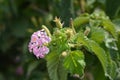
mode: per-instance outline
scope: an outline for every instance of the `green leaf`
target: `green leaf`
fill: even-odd
[[[106,56],[107,57],[105,52],[95,41],[89,40],[88,43],[91,49],[98,58],[100,61],[104,70],[105,72],[106,70],[106,68],[107,64],[106,66],[107,62]]]
[[[103,68],[105,75],[105,76],[109,77],[110,80],[113,80],[116,74],[116,65],[112,60],[110,56],[110,53],[104,52],[106,51],[95,42],[96,41],[89,40],[88,44],[90,45],[91,49],[98,58]]]
[[[74,19],[73,24],[76,30],[79,29],[80,26],[89,22],[89,15],[88,14],[84,14]]]
[[[62,52],[68,49],[67,39],[67,35],[65,34],[65,30],[63,29],[56,29],[53,36],[52,35],[52,40],[49,47],[51,52],[49,54],[47,57],[47,62],[48,72],[51,80],[66,80],[67,78],[67,72],[63,66],[63,57],[61,55]]]
[[[117,38],[117,36],[115,28],[113,23],[109,20],[103,19],[102,21],[102,25],[104,29],[110,33],[116,40]]]
[[[118,39],[116,42],[117,47],[118,49],[118,51],[119,55],[118,53],[119,57],[118,55],[120,61],[120,19],[116,19],[114,20],[113,21],[116,27]]]
[[[104,75],[104,70],[103,70],[101,65],[100,62],[98,62],[98,60],[96,61],[96,65],[94,65],[94,67],[92,71],[93,72],[94,80],[106,80],[106,76]],[[95,64],[95,63],[94,63]]]
[[[78,51],[71,51],[67,57],[65,58],[64,62],[64,66],[68,71],[69,69],[70,73],[75,74],[79,74],[80,76],[84,74],[85,63],[84,60],[84,56],[82,52],[77,50]]]
[[[103,42],[105,38],[105,34],[104,30],[103,30],[100,28],[94,27],[96,28],[92,27],[94,28],[91,28],[91,32],[90,39],[91,39],[99,43],[102,43]]]
[[[116,19],[112,20],[112,21],[115,25],[116,30],[119,31],[120,31],[120,18]]]
[[[67,80],[67,72],[63,66],[62,63],[63,65],[63,60],[61,56],[55,52],[57,52],[58,51],[50,53],[49,54],[47,57],[47,65],[49,76],[51,80]]]
[[[107,74],[104,74],[108,77],[109,77],[110,80],[113,80],[116,76],[117,72],[116,71],[117,67],[116,63],[112,60],[108,60],[111,61],[107,63],[109,63],[107,67]]]
[[[106,53],[104,49],[96,42],[92,40],[91,40],[84,36],[85,35],[79,32],[80,33],[76,36],[78,36],[76,40],[77,44],[78,43],[84,44],[82,45],[88,48],[87,50],[91,52],[92,53],[94,53],[99,60],[103,68],[105,75],[105,76],[109,77],[109,79],[113,80],[114,76],[115,78],[115,73],[112,74],[111,70],[115,71],[115,64],[112,63],[112,59],[110,57],[110,53]]]
[[[81,44],[86,47],[88,51],[90,51],[90,47],[87,41],[88,41],[88,39],[83,33],[79,32],[79,33],[75,35],[75,39],[76,37],[75,41],[77,44]]]
[[[100,61],[102,65],[104,70],[105,70],[106,66],[106,62],[107,64],[106,60],[107,61],[105,52],[95,41],[91,40],[90,40],[86,38],[85,37],[82,33],[79,33],[79,37],[77,39],[77,43],[80,43],[87,47],[88,47],[88,49],[92,51],[93,53],[94,51],[94,53],[98,58]]]

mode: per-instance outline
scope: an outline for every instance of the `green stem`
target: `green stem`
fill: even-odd
[[[42,28],[45,29],[45,30],[47,33],[50,38],[51,36],[51,34],[48,28],[44,25],[42,25]]]
[[[72,17],[70,20],[70,26],[71,26],[74,33],[75,35],[76,33],[75,28],[74,27]]]
[[[85,13],[85,0],[80,0],[80,5],[82,14],[83,13]]]

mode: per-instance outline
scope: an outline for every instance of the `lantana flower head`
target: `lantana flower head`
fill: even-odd
[[[49,52],[49,48],[45,45],[48,44],[51,40],[51,39],[47,34],[43,28],[42,30],[40,30],[36,32],[33,33],[31,37],[31,39],[28,46],[30,52],[34,52],[32,53],[38,58],[44,58],[46,54],[50,53]]]

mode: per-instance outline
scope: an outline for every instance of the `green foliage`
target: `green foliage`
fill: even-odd
[[[89,22],[89,14],[85,14],[83,15],[78,16],[80,17],[75,18],[73,24],[77,31],[78,28],[79,30],[80,25],[81,25],[85,24]]]
[[[59,29],[55,29],[54,35],[52,37],[52,42],[50,43],[50,47],[49,45],[51,51],[50,52],[48,56],[47,57],[47,62],[48,72],[51,80],[66,80],[67,78],[67,72],[63,66],[63,57],[61,55],[62,52],[67,49],[67,43],[66,45],[67,39],[67,35],[66,37],[65,30],[64,29],[58,30]]]
[[[68,48],[67,40],[67,36],[65,32],[65,29],[60,29],[62,30],[55,29],[54,35],[52,37],[52,41],[50,46],[49,46],[51,50],[52,51],[56,50],[57,55],[58,54],[62,54],[61,53]]]
[[[77,18],[73,21],[73,26],[75,27],[76,31],[76,33],[72,33],[72,32],[67,33],[68,30],[74,31],[73,28],[69,29],[70,28],[55,29],[54,33],[53,31],[53,36],[52,38],[53,40],[50,45],[52,44],[51,48],[51,55],[56,53],[57,56],[63,55],[65,58],[64,60],[63,58],[63,63],[61,65],[65,64],[63,68],[65,68],[72,74],[79,74],[80,78],[83,74],[84,76],[84,72],[85,64],[84,57],[83,53],[87,54],[91,53],[91,54],[96,56],[98,59],[102,67],[101,70],[103,70],[104,74],[105,75],[102,75],[105,80],[105,76],[112,80],[116,77],[117,71],[116,73],[117,67],[117,66],[116,62],[112,60],[110,49],[113,49],[111,48],[116,46],[112,45],[110,46],[112,47],[108,47],[106,43],[107,41],[106,37],[108,38],[111,36],[112,39],[116,39],[117,41],[117,35],[116,31],[115,26],[110,20],[103,12],[99,12],[99,14],[98,11],[90,15],[86,14],[84,14]],[[51,75],[55,73],[55,70],[54,73],[50,73],[51,80],[52,79],[55,79],[52,77],[56,77],[57,80],[58,76],[56,74],[55,76]],[[51,72],[49,68],[50,64],[48,67],[48,71]],[[63,54],[64,50],[65,51],[64,56]],[[52,53],[52,51],[53,51],[55,52]],[[54,57],[50,58],[53,59],[53,58]],[[59,57],[58,58],[55,59],[59,59]],[[54,43],[54,47],[53,45]],[[118,54],[117,52],[116,54]],[[81,26],[82,25],[84,26]],[[58,53],[60,54],[57,54]],[[49,58],[49,55],[48,56]],[[49,60],[48,61],[49,63]],[[52,63],[51,64],[52,66]]]
[[[116,75],[116,71],[115,73],[116,69],[116,64],[112,62],[111,58],[109,58],[110,54],[107,54],[106,56],[106,51],[105,53],[104,49],[101,48],[97,43],[93,41],[89,41],[88,44],[90,45],[91,49],[96,55],[100,61],[106,76],[107,76],[112,80]],[[112,71],[111,72],[111,70],[112,70]]]
[[[81,77],[84,73],[84,70],[85,66],[84,57],[83,53],[80,51],[72,51],[70,52],[69,52],[64,61],[64,64],[65,68],[69,70],[71,72],[69,73],[75,74],[79,74]]]
[[[105,39],[105,33],[103,29],[101,28],[100,28],[95,27],[91,28],[90,40],[91,39],[97,42],[98,43],[103,43],[103,42]]]
[[[103,28],[112,34],[114,38],[117,38],[117,35],[114,25],[111,21],[107,20],[102,20],[102,22]]]
[[[106,76],[107,76],[111,79],[115,77],[116,73],[116,65],[112,60],[111,61],[110,54],[104,51],[104,50],[99,44],[92,40],[87,39],[84,35],[80,33],[81,34],[76,35],[80,37],[77,37],[76,41],[78,42],[76,43],[80,43],[84,45],[81,45],[87,47],[88,51],[90,51],[90,52],[95,54],[98,58],[99,59],[104,71]],[[112,69],[113,72],[111,72]],[[114,71],[115,73],[113,73]]]
[[[107,66],[107,62],[106,58],[107,58],[105,51],[95,42],[90,40],[88,43],[89,44],[91,49],[98,58],[100,61],[105,72],[106,72]]]
[[[67,71],[64,69],[63,64],[63,60],[61,55],[57,54],[57,53],[56,49],[54,53],[54,51],[50,53],[47,57],[47,62],[48,72],[51,80],[67,80]]]

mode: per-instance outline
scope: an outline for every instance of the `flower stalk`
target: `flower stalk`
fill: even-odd
[[[51,34],[48,28],[44,25],[42,25],[42,28],[45,30],[49,37],[51,37]]]

